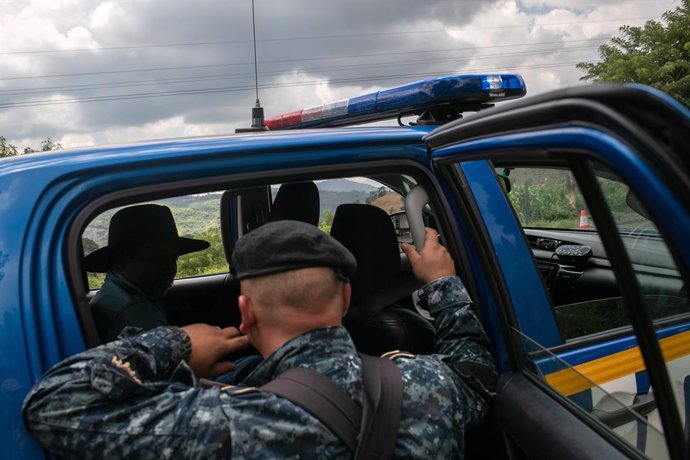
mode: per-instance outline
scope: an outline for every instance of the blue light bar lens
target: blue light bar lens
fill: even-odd
[[[346,114],[343,105],[338,104],[338,110],[322,113],[320,118],[313,117],[310,109],[304,110],[302,122],[281,126],[285,128],[297,128],[337,126],[381,120],[404,114],[420,113],[433,106],[452,104],[460,110],[475,110],[482,104],[523,97],[526,92],[525,84],[521,76],[513,74],[492,74],[490,75],[457,75],[425,80],[372,93],[353,98],[348,101]]]

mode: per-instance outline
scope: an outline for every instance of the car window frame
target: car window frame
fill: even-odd
[[[451,155],[434,160],[440,164],[454,164],[456,170],[460,170],[463,162],[481,160],[490,162],[495,161],[505,163],[517,158],[525,164],[542,164],[556,162],[568,162],[583,163],[589,160],[602,163],[602,157],[595,151],[584,150],[575,148],[562,148],[550,150],[547,155],[528,149],[509,148],[503,150],[499,153],[493,152],[489,154],[474,155],[468,155],[464,159]],[[645,326],[648,334],[654,338],[651,344],[651,349],[657,349],[652,361],[645,359],[645,363],[648,368],[657,368],[666,377],[657,382],[655,393],[661,395],[659,404],[660,412],[664,410],[664,418],[673,426],[669,429],[677,435],[672,439],[667,439],[667,445],[670,450],[683,444],[682,429],[676,403],[672,392],[667,370],[662,358],[654,331],[654,327],[650,319]],[[592,215],[595,220],[601,220],[600,212],[609,213],[610,219],[603,221],[600,225],[607,225],[612,232],[611,237],[618,240],[624,251],[615,224],[601,193],[600,187],[593,172],[589,171],[591,177],[582,172],[582,167],[576,175],[571,164],[570,167],[588,205],[594,200],[599,200],[605,208]],[[563,403],[578,411],[583,411],[577,405],[551,388],[547,383],[542,381],[535,375],[535,382],[539,381],[538,385],[551,394],[556,393]],[[507,312],[504,316],[509,319],[508,327],[516,327],[519,331],[523,330],[514,321],[514,312],[509,301],[506,305],[511,311]],[[516,361],[523,363],[519,369],[531,375],[529,360],[524,359]],[[509,336],[505,340],[522,350],[522,346],[513,339]],[[519,220],[510,205],[513,218],[520,228]],[[521,231],[525,246],[529,246],[525,233]],[[536,260],[530,251],[535,270],[538,270]],[[659,228],[660,235],[665,238],[665,234],[662,228]],[[547,296],[549,305],[553,308],[552,300]],[[663,424],[665,432],[669,431],[668,425]],[[509,152],[516,156],[509,160]],[[592,425],[598,425],[597,421],[592,419]],[[684,272],[679,268],[681,276],[686,276]],[[650,347],[650,343],[646,343],[644,347]],[[504,195],[505,201],[509,201],[508,197]],[[629,266],[632,272],[632,266],[628,260]],[[672,253],[674,248],[669,244]],[[577,348],[574,344],[571,349]],[[681,433],[680,438],[676,433]],[[601,241],[604,245],[608,243]],[[638,288],[638,295],[641,295]],[[651,373],[655,375],[659,373]]]
[[[454,230],[447,204],[443,198],[436,178],[426,166],[410,159],[403,158],[394,160],[365,159],[354,163],[333,164],[318,166],[298,166],[291,168],[277,168],[251,172],[233,173],[188,180],[170,180],[156,184],[134,187],[124,187],[98,197],[84,206],[69,225],[66,237],[64,238],[65,270],[66,276],[70,282],[68,287],[72,297],[76,317],[87,349],[101,343],[90,311],[89,302],[90,292],[81,267],[82,252],[81,245],[81,237],[87,225],[96,217],[109,209],[177,196],[223,190],[230,191],[264,184],[307,180],[377,175],[394,172],[414,177],[428,190],[437,211],[443,216],[439,224],[444,226],[448,235]],[[452,238],[449,242],[457,257],[461,257]],[[228,248],[235,244],[230,234]],[[222,226],[221,231],[226,234]]]

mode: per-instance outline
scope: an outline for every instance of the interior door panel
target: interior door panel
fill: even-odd
[[[499,380],[498,391],[494,407],[496,422],[502,429],[510,459],[528,458],[534,460],[584,460],[588,459],[597,460],[603,459],[612,460],[634,457],[636,453],[630,449],[627,456],[590,427],[584,424],[575,415],[520,373],[503,374]]]

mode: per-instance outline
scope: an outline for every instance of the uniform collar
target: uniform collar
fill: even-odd
[[[327,376],[332,372],[334,361],[359,359],[353,342],[345,328],[341,326],[331,326],[310,331],[296,337],[287,342],[262,362],[247,378],[244,383],[251,386],[260,386],[270,381],[282,373],[294,367],[303,367],[313,369],[322,374]]]

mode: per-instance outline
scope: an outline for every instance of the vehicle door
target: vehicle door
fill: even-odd
[[[469,257],[459,268],[474,273],[474,293],[482,318],[494,345],[501,374],[493,418],[512,458],[688,458],[688,410],[690,403],[690,304],[687,293],[690,253],[687,240],[690,229],[690,112],[662,93],[639,86],[598,85],[557,91],[502,106],[441,127],[425,137],[440,181],[455,212],[461,243]]]

